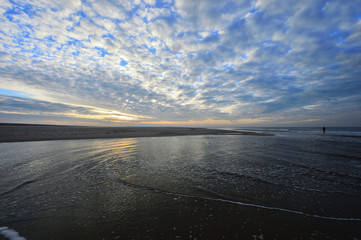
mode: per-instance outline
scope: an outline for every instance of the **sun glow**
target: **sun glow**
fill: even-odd
[[[248,119],[228,120],[222,120],[206,119],[208,120],[203,120],[197,121],[193,120],[183,121],[153,121],[155,122],[149,121],[144,121],[140,122],[141,124],[158,125],[171,125],[190,126],[197,126],[218,125],[228,125],[247,124],[251,124],[263,122],[265,120],[257,119]]]

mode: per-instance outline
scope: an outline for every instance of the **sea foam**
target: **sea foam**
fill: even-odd
[[[13,229],[9,229],[8,227],[0,227],[0,232],[2,235],[10,240],[25,240],[27,239],[18,235],[20,234]]]

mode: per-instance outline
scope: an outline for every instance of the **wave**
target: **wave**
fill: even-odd
[[[223,176],[235,178],[246,180],[251,180],[249,181],[257,182],[263,184],[268,184],[278,186],[284,186],[270,181],[268,181],[263,179],[237,173],[232,172],[222,171],[215,169],[204,169],[209,173],[209,177],[213,178],[216,176]]]
[[[339,183],[347,186],[351,186],[357,188],[361,188],[360,181],[361,183],[361,177],[350,174],[337,172],[335,171],[329,170],[325,170],[315,167],[293,162],[283,159],[277,159],[277,162],[283,163],[284,165],[289,166],[293,169],[303,169],[307,171],[303,172],[299,171],[299,174],[301,174],[305,176],[313,177],[314,179],[318,179],[320,180],[329,182],[330,181]],[[333,178],[335,177],[339,177],[337,179]]]
[[[38,180],[29,180],[31,181],[26,181],[18,185],[11,189],[0,194],[0,196],[4,196],[5,195],[13,192],[20,189],[29,184],[36,182]]]
[[[288,185],[280,183],[278,183],[252,176],[245,175],[237,173],[221,171],[214,169],[210,170],[206,170],[211,173],[210,177],[214,178],[214,176],[227,176],[244,180],[249,180],[253,182],[255,182],[259,184],[272,185],[272,186],[298,190],[311,192],[328,193],[345,195],[352,196],[360,196],[359,194],[351,193],[352,192],[347,192],[332,190],[320,189],[304,187],[292,185]],[[341,184],[357,188],[361,188],[361,186],[354,184],[347,184],[341,181],[336,181],[318,176],[314,178],[316,178],[320,180],[327,181],[337,182]],[[300,173],[300,174],[309,176],[313,176],[312,174],[304,173]]]
[[[249,203],[232,200],[221,198],[214,198],[202,196],[193,195],[178,193],[170,192],[159,189],[146,186],[139,185],[131,183],[116,176],[116,181],[127,186],[154,192],[178,197],[191,198],[205,200],[225,203],[244,206],[262,209],[276,211],[283,212],[315,218],[322,219],[341,221],[354,221],[361,222],[361,218],[348,218],[342,217],[324,216],[315,214],[307,213],[300,211],[295,210],[276,207],[260,205],[259,204]],[[222,196],[224,195],[216,194]]]

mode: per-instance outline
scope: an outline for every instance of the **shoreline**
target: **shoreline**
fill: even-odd
[[[273,135],[247,131],[239,131],[203,128],[179,127],[98,127],[76,126],[55,125],[11,124],[0,124],[0,143],[11,142],[39,141],[60,140],[91,139],[120,138],[154,137],[176,136],[199,135],[243,135],[266,136],[271,136]]]

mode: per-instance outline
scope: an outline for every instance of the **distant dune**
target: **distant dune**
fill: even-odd
[[[215,129],[201,128],[168,127],[93,127],[50,125],[18,124],[4,124],[0,124],[0,142],[10,142],[33,141],[56,140],[79,139],[115,138],[153,137],[171,136],[194,135],[265,135],[260,133],[245,131],[236,131]]]

